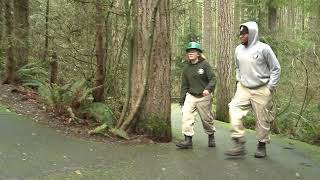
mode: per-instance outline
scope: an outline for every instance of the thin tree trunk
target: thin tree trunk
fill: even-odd
[[[4,46],[3,48],[4,40],[4,24],[5,26],[4,12],[5,12],[4,1],[2,0],[0,2],[0,67],[1,71],[3,67],[2,65],[2,61],[4,56]]]
[[[274,0],[269,0],[268,5],[268,27],[269,31],[274,32],[277,26],[276,27],[277,23],[277,9],[274,5],[274,1],[273,3]]]
[[[50,5],[50,0],[47,0],[46,5],[46,9],[45,24],[45,42],[44,47],[43,58],[44,62],[47,62],[49,47],[49,21]]]
[[[6,67],[5,78],[3,82],[5,84],[13,84],[15,80],[15,76],[16,64],[14,58],[14,54],[13,37],[13,33],[14,29],[13,24],[13,5],[11,0],[5,0],[5,10],[6,30],[7,44],[6,53]]]
[[[220,0],[219,7],[220,12],[219,21],[218,26],[219,24],[219,34],[218,41],[222,43],[219,48],[219,54],[217,66],[217,72],[218,70],[217,79],[217,93],[216,97],[217,101],[217,105],[216,109],[217,119],[223,121],[229,121],[229,115],[228,104],[231,99],[231,77],[232,73],[233,51],[233,36],[232,32],[233,28],[233,14],[232,10],[233,4],[233,0]]]
[[[191,36],[190,39],[192,41],[198,41],[198,36],[197,38],[198,32],[197,34],[198,29],[199,29],[197,25],[198,25],[197,10],[197,2],[196,0],[192,0],[192,2],[190,4],[190,11],[189,20]]]
[[[52,55],[52,58],[50,64],[49,63],[50,69],[50,83],[51,85],[57,83],[58,73],[58,58],[56,53],[55,51]]]
[[[219,44],[217,38],[218,40],[218,18],[219,14],[218,7],[219,3],[218,1],[220,0],[215,0],[211,3],[213,3],[214,13],[214,15],[213,20],[214,18],[213,27],[213,51],[214,55],[213,68],[216,69],[217,65],[218,50]]]
[[[97,63],[95,81],[95,85],[96,89],[95,89],[93,94],[94,96],[94,101],[98,102],[102,102],[104,99],[104,93],[105,71],[105,60],[104,55],[105,57],[104,42],[104,25],[105,27],[102,5],[102,0],[96,0],[96,57]]]
[[[125,100],[121,114],[116,126],[116,128],[120,128],[123,123],[125,119],[125,117],[128,111],[131,95],[131,91],[132,84],[130,79],[131,79],[132,70],[133,52],[133,45],[134,41],[133,36],[133,29],[129,28],[129,26],[132,27],[132,20],[131,15],[132,17],[131,9],[131,5],[129,2],[129,0],[126,0],[124,6],[127,13],[126,16],[126,24],[127,26],[126,31],[124,35],[123,44],[127,36],[128,38],[128,72],[126,81],[127,81],[126,97]]]

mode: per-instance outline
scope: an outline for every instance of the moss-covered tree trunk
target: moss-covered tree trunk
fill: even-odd
[[[131,95],[127,117],[120,127],[124,130],[128,131],[131,130],[134,132],[146,135],[158,141],[171,141],[170,104],[170,54],[169,31],[168,0],[161,0],[151,1],[143,0],[141,1],[134,1],[133,6],[135,18],[134,22],[133,45],[132,50],[133,50],[131,79],[132,85],[130,91]]]
[[[137,130],[144,132],[144,134],[150,135],[151,137],[165,141],[171,141],[170,111],[171,112],[170,92],[171,88],[170,83],[170,55],[169,26],[168,4],[169,0],[160,0],[156,14],[155,19],[154,36],[154,40],[150,55],[149,76],[148,85],[146,91],[146,97],[139,115],[140,120],[138,123]],[[150,19],[151,23],[154,20]]]
[[[18,68],[23,66],[27,64],[28,63],[29,47],[29,33],[30,29],[29,20],[29,0],[14,0],[14,4],[15,34],[16,44],[15,55]]]
[[[4,56],[4,48],[3,50],[4,38],[4,12],[5,8],[4,7],[4,1],[2,0],[0,2],[0,70],[2,70],[3,69],[2,64]]]
[[[6,61],[5,68],[6,68],[4,81],[2,82],[5,84],[10,84],[14,83],[15,79],[16,62],[15,62],[14,58],[14,54],[13,35],[14,34],[13,31],[14,31],[13,24],[13,5],[12,0],[5,0],[5,14],[6,34],[5,34],[7,38],[6,57]]]

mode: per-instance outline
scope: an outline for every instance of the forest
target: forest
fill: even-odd
[[[274,51],[281,65],[281,81],[274,95],[274,108],[276,112],[276,119],[272,125],[272,132],[313,144],[320,145],[320,0],[148,0],[0,0],[0,69],[2,84],[13,84],[34,90],[54,112],[69,117],[72,123],[80,124],[87,121],[94,123],[96,127],[89,132],[93,134],[103,131],[128,139],[130,134],[143,134],[157,141],[168,142],[172,140],[170,115],[172,99],[180,96],[180,85],[182,68],[185,61],[185,48],[188,42],[197,41],[202,45],[205,55],[212,66],[217,77],[217,87],[214,93],[214,111],[218,121],[229,122],[228,105],[235,92],[235,74],[234,51],[239,42],[239,24],[248,21],[255,21],[259,24],[259,40],[270,45]],[[255,125],[255,117],[251,114],[244,119],[245,127],[254,129]]]

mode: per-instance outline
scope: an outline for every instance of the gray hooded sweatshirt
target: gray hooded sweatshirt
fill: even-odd
[[[246,26],[249,31],[248,44],[249,45],[245,46],[241,44],[237,46],[235,51],[236,65],[236,76],[237,80],[244,86],[248,88],[256,88],[267,84],[267,86],[270,90],[274,89],[277,85],[280,79],[281,70],[280,65],[273,51],[270,46],[266,44],[259,41],[258,32],[258,26],[256,22],[251,21],[242,24],[239,26]]]

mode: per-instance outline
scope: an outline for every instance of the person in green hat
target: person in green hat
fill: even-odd
[[[212,97],[211,93],[215,90],[216,78],[211,67],[209,63],[207,62],[199,43],[195,42],[191,42],[187,44],[186,52],[187,62],[183,70],[181,88],[180,104],[182,108],[182,132],[185,137],[183,141],[182,141],[175,145],[180,149],[192,149],[192,138],[194,134],[195,112],[197,112],[200,116],[204,130],[208,136],[208,147],[215,147],[216,145],[214,136],[215,128],[213,124],[214,120],[214,115],[211,110],[212,110]]]

